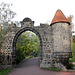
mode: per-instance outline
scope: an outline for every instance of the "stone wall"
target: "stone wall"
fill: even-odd
[[[30,18],[28,21],[28,17],[27,19],[24,19],[21,23],[21,27],[16,27],[16,25],[11,25],[7,31],[7,33],[4,41],[2,45],[2,50],[5,54],[5,57],[3,65],[5,68],[5,66],[8,67],[14,67],[12,66],[16,65],[16,41],[20,34],[26,31],[31,31],[35,33],[38,37],[40,41],[40,67],[54,67],[54,66],[59,68],[59,66],[56,66],[56,64],[60,65],[61,64],[63,65],[60,67],[65,68],[64,67],[63,63],[62,63],[65,58],[66,58],[66,61],[68,61],[69,56],[70,58],[71,50],[71,43],[70,36],[69,27],[68,23],[56,23],[50,26],[51,25],[41,24],[39,25],[41,26],[34,26],[34,22],[33,21],[32,22]],[[61,57],[63,58],[62,62],[60,62]]]

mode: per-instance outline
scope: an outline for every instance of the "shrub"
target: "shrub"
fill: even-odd
[[[73,64],[72,63],[68,63],[66,66],[67,69],[73,69]]]
[[[43,69],[55,71],[60,71],[61,69],[54,67],[50,67],[48,68],[41,68]]]

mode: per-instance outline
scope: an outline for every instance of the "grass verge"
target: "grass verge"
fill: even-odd
[[[0,75],[6,75],[13,70],[12,68],[10,69],[0,69]]]
[[[61,70],[55,67],[51,67],[47,68],[41,68],[47,70],[57,71],[61,71]]]

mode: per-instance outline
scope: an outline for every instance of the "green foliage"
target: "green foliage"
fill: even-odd
[[[43,69],[55,71],[60,71],[61,69],[54,67],[50,67],[48,68],[41,68]]]
[[[27,59],[32,57],[34,56],[26,56],[25,59]]]
[[[16,14],[16,13],[11,10],[10,7],[11,5],[12,7],[12,4],[8,4],[3,2],[0,4],[0,25],[3,26],[1,27],[6,29],[8,26],[10,21],[11,24],[11,19],[13,19]]]
[[[73,43],[71,48],[73,59],[75,59],[75,43]]]
[[[40,56],[40,52],[39,47],[40,43],[39,45],[39,41],[38,37],[33,33],[28,31],[23,33],[18,37],[16,44],[16,48],[17,58],[17,63],[21,62],[23,59],[29,56],[33,57],[38,56]]]
[[[3,56],[2,53],[0,52],[0,64],[2,63]],[[1,65],[0,65],[1,66]]]
[[[6,75],[13,70],[12,68],[10,69],[1,69],[0,71],[0,75]]]
[[[69,69],[73,69],[73,64],[69,63],[67,65],[66,63],[66,68]]]
[[[69,59],[69,62],[75,62],[75,43],[72,43],[71,48],[72,54],[72,58]]]
[[[75,59],[72,57],[73,58],[69,58],[69,62],[75,62]]]
[[[6,30],[4,29],[3,28],[0,32],[0,49],[2,44],[4,38],[6,34]]]
[[[75,31],[72,31],[72,33],[75,33]]]
[[[75,40],[75,35],[73,37]]]
[[[11,18],[12,20],[16,14],[16,13],[11,10],[10,7],[11,6],[13,5],[11,4],[3,3],[3,1],[0,5],[0,49],[2,44],[2,43],[5,36],[6,35],[6,31],[9,25],[11,24],[12,24]],[[10,24],[9,24],[9,23],[10,23]]]

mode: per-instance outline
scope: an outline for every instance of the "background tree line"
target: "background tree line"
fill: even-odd
[[[71,35],[74,33],[75,33],[75,31],[73,31],[74,27],[74,23],[73,25],[72,21],[74,17],[75,16],[71,15],[68,17],[67,18],[70,23],[70,27],[71,39],[71,45],[74,41],[75,43],[75,35]]]
[[[70,58],[70,62],[75,62],[75,35],[72,35],[72,33],[75,33],[75,31],[73,31],[74,25],[72,22],[73,18],[74,18],[73,15],[71,15],[67,18],[70,23],[70,27],[71,39],[71,48],[72,54],[72,58]]]

